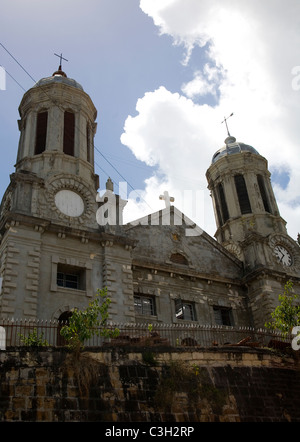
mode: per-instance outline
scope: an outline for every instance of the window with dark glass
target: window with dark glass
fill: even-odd
[[[46,146],[47,130],[48,112],[44,111],[46,112],[42,112],[38,113],[37,117],[36,134],[35,151],[35,155],[40,154],[45,151]]]
[[[258,175],[257,178],[259,188],[265,211],[271,213],[271,210],[267,194],[263,177],[260,175]]]
[[[218,188],[218,193],[220,204],[222,220],[222,224],[224,224],[229,218],[229,214],[225,196],[223,185],[222,183],[219,183]]]
[[[243,176],[244,175],[235,175],[234,179],[235,181],[235,185],[237,193],[239,203],[241,212],[241,214],[247,214],[252,212],[249,198],[248,194],[245,180]]]
[[[156,314],[155,309],[155,303],[154,298],[145,296],[135,295],[134,297],[134,301],[135,313],[142,315],[154,315]]]
[[[175,299],[175,313],[176,319],[185,320],[195,321],[196,320],[195,309],[194,303],[183,301],[181,299],[177,299],[176,301]]]
[[[78,290],[85,290],[85,269],[80,268],[62,264],[58,264],[57,273],[57,286],[67,288]]]
[[[215,323],[218,325],[232,326],[233,325],[232,312],[231,308],[229,308],[216,306],[212,309],[214,309],[214,313]]]
[[[68,155],[74,156],[74,150],[75,128],[75,117],[74,113],[66,111],[64,114],[64,129],[63,148],[63,152]]]

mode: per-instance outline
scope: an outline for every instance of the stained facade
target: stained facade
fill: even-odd
[[[43,78],[24,95],[19,108],[20,118],[19,122],[20,138],[16,165],[0,207],[0,275],[2,282],[0,301],[0,317],[36,319],[65,319],[74,307],[84,308],[94,296],[98,288],[107,287],[112,301],[110,311],[111,319],[121,322],[151,322],[215,324],[262,327],[274,307],[287,279],[293,280],[295,290],[299,292],[300,278],[300,250],[298,245],[287,233],[285,221],[281,218],[271,184],[267,161],[253,147],[237,142],[234,137],[228,137],[223,148],[216,152],[207,171],[208,187],[211,193],[217,224],[216,241],[173,206],[126,225],[122,221],[122,212],[126,204],[114,191],[110,179],[106,184],[106,193],[101,197],[97,194],[99,179],[94,170],[94,152],[93,141],[97,127],[97,112],[91,99],[79,83],[67,77],[60,67],[51,77]]]

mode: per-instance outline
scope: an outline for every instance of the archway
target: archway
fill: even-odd
[[[60,332],[63,326],[67,325],[69,324],[69,320],[72,315],[72,312],[70,311],[65,311],[60,315],[58,319],[57,336],[57,346],[64,346],[68,343],[67,342],[61,335]]]

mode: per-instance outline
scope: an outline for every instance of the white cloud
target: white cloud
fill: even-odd
[[[210,163],[211,156],[223,143],[226,133],[220,122],[233,111],[235,115],[230,122],[230,132],[240,140],[253,145],[269,162],[269,168],[281,169],[282,165],[290,170],[290,180],[286,189],[275,188],[281,214],[288,222],[289,233],[295,237],[299,229],[291,208],[300,197],[300,159],[298,145],[300,139],[299,112],[300,91],[293,89],[293,69],[300,64],[298,49],[300,45],[300,4],[298,0],[283,2],[279,0],[226,0],[141,0],[140,8],[153,19],[161,34],[171,35],[175,44],[185,46],[185,63],[189,62],[193,49],[196,45],[205,48],[209,62],[195,70],[193,79],[182,85],[182,91],[186,96],[171,93],[162,87],[147,94],[137,102],[138,116],[126,120],[122,142],[129,147],[138,158],[150,165],[155,164],[169,189],[202,189],[206,187],[205,172]],[[189,98],[205,97],[207,94],[219,99],[216,106],[194,104]],[[215,227],[211,209],[206,208],[206,225],[200,225],[212,235]],[[157,175],[156,180],[147,182],[145,197],[155,194],[160,181]]]
[[[182,92],[188,97],[192,99],[198,96],[212,95],[216,98],[222,75],[221,70],[215,67],[211,67],[207,62],[203,69],[203,73],[200,71],[195,71],[193,80],[192,80],[182,85]]]

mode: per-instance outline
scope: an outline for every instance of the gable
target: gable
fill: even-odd
[[[126,227],[127,235],[136,241],[137,244],[133,251],[133,260],[136,262],[151,264],[165,268],[177,268],[177,270],[182,272],[189,271],[203,275],[218,276],[229,278],[240,278],[242,274],[243,265],[238,259],[219,244],[211,237],[177,209],[171,206],[171,213],[166,212],[166,209],[160,211],[129,224]],[[170,221],[168,225],[166,221]]]

